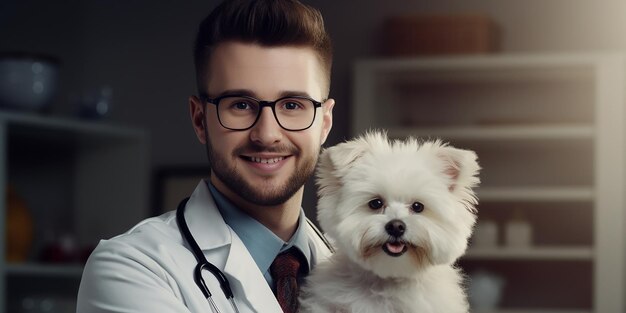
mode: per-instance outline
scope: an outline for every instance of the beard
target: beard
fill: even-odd
[[[236,192],[241,198],[251,203],[262,206],[273,206],[285,203],[294,196],[311,176],[313,175],[319,154],[319,150],[311,155],[302,159],[300,164],[296,164],[296,169],[283,185],[275,186],[268,184],[252,185],[243,178],[238,171],[236,167],[229,163],[225,157],[215,152],[210,142],[207,137],[207,152],[212,173],[216,175],[232,192]],[[233,158],[238,158],[244,152],[272,152],[277,153],[286,152],[294,157],[300,156],[300,152],[297,148],[291,145],[290,146],[264,147],[250,143],[246,145],[238,148],[233,151]]]

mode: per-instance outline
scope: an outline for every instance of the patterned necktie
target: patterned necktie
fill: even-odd
[[[294,313],[298,312],[299,304],[298,300],[299,292],[299,287],[297,281],[297,277],[300,266],[300,260],[295,249],[290,249],[285,252],[278,255],[270,266],[270,272],[276,285],[276,297],[284,313]]]

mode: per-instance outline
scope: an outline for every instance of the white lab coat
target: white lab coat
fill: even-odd
[[[158,312],[162,313],[173,312],[211,312],[208,302],[194,281],[192,272],[198,263],[180,234],[174,211],[159,216],[144,220],[125,233],[109,240],[102,240],[89,258],[84,270],[78,294],[77,313],[116,312]],[[224,221],[218,210],[206,184],[202,180],[194,191],[186,206],[185,217],[190,230],[206,258],[225,273],[231,285],[240,312],[278,313],[282,311],[272,291],[242,241]],[[204,271],[204,278],[221,312],[233,312],[216,280],[208,271]],[[330,251],[310,225],[306,222],[313,259],[317,262],[330,256]]]

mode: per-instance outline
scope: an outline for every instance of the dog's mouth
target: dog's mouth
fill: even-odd
[[[407,246],[408,245],[403,242],[393,240],[395,241],[390,241],[386,243],[382,246],[383,251],[389,255],[393,257],[398,257],[402,255],[406,252],[408,248]]]

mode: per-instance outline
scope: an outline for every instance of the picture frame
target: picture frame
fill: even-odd
[[[210,170],[208,165],[198,165],[194,166],[166,166],[157,168],[154,172],[153,186],[152,191],[152,205],[153,215],[157,216],[169,211],[175,210],[180,202],[191,195],[201,180],[208,178],[210,174]]]

